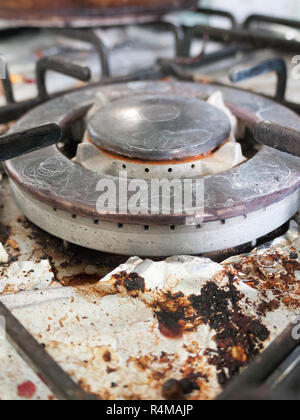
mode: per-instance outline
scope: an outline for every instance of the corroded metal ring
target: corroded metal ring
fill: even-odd
[[[152,215],[150,211],[148,215],[135,216],[127,214],[98,213],[96,206],[98,195],[96,186],[104,174],[91,172],[69,160],[55,147],[50,148],[11,160],[5,164],[6,171],[15,184],[41,202],[75,215],[112,222],[153,225],[176,225],[197,224],[197,214],[186,216],[173,214],[169,215]],[[30,128],[42,123],[55,122],[63,128],[73,121],[86,114],[87,110],[93,105],[99,93],[111,102],[122,98],[139,95],[173,95],[191,98],[205,98],[217,90],[222,91],[227,105],[235,115],[249,125],[265,120],[272,121],[288,127],[300,130],[300,118],[290,110],[268,99],[249,93],[233,89],[201,84],[157,82],[144,83],[138,82],[111,87],[87,88],[53,100],[39,107],[28,114],[13,127],[14,132]],[[298,191],[300,184],[300,170],[299,159],[264,146],[255,157],[240,166],[220,175],[209,176],[205,178],[205,222],[221,220],[249,214],[281,201]]]

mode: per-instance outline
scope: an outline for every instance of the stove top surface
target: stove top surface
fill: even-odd
[[[184,399],[212,399],[219,395],[224,385],[255,357],[271,344],[299,312],[297,269],[299,262],[299,227],[294,221],[287,234],[268,245],[247,255],[236,256],[220,263],[198,257],[178,257],[162,261],[153,261],[102,254],[71,245],[66,249],[60,240],[35,227],[22,216],[9,193],[8,183],[6,179],[1,185],[1,239],[9,256],[9,262],[1,264],[1,278],[0,299],[45,348],[58,363],[86,390],[108,399],[156,399],[177,397],[167,384],[170,379],[189,384]],[[34,383],[31,399],[54,399],[53,394],[5,341],[0,341],[1,380],[0,389],[2,399],[23,399],[27,389]],[[211,289],[218,297],[218,304],[225,308],[229,318],[207,317],[200,311],[193,315],[202,299],[206,300],[209,310],[214,311],[214,302],[209,299]],[[225,343],[221,335],[226,322],[226,331],[234,327],[234,332]],[[184,309],[179,319],[170,322],[174,307]],[[288,274],[290,281],[278,282]],[[237,317],[241,323],[237,330],[235,324]],[[245,340],[251,336],[251,347]]]

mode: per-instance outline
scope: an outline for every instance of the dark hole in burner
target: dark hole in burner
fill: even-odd
[[[249,128],[246,128],[244,135],[242,139],[238,139],[238,141],[241,145],[243,154],[248,160],[252,158],[256,155],[258,151],[261,147],[254,139],[254,138]]]
[[[74,122],[73,121],[71,126],[67,128],[64,132],[63,141],[63,145],[60,149],[61,151],[67,158],[72,159],[76,156],[77,150],[78,145],[83,141],[84,134],[86,127],[86,125],[83,119],[78,119],[78,120]]]

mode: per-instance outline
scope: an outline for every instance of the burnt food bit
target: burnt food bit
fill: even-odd
[[[168,338],[174,339],[182,337],[183,331],[183,326],[178,322],[184,318],[184,310],[179,308],[176,312],[172,312],[163,310],[155,313],[159,322],[159,329],[162,334],[163,335]]]
[[[125,287],[127,291],[140,291],[145,292],[145,280],[136,273],[132,273],[132,274],[127,275],[125,279],[124,280],[124,287]]]
[[[177,380],[173,379],[170,379],[163,385],[162,392],[163,397],[168,400],[178,400],[183,398],[184,394],[184,388],[181,382]]]
[[[202,290],[201,295],[197,296],[194,295],[190,296],[190,300],[198,316],[216,332],[214,339],[217,345],[217,350],[212,350],[207,352],[207,356],[210,357],[211,363],[217,367],[217,375],[220,385],[225,386],[228,381],[240,371],[241,367],[245,366],[259,354],[263,347],[263,342],[269,338],[269,332],[264,325],[256,319],[245,315],[239,305],[240,300],[244,297],[234,286],[234,280],[233,276],[229,276],[229,287],[221,290],[215,282],[208,282]]]

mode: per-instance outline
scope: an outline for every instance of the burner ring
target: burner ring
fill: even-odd
[[[172,255],[195,255],[207,254],[232,248],[249,243],[271,232],[284,223],[295,214],[299,207],[299,196],[296,191],[287,198],[288,214],[284,211],[282,202],[272,204],[264,211],[253,212],[249,217],[240,216],[234,218],[234,224],[230,219],[227,224],[222,221],[216,221],[194,226],[160,226],[136,225],[114,222],[97,222],[85,217],[72,215],[64,210],[53,209],[37,200],[23,190],[11,180],[11,189],[16,202],[27,218],[40,228],[71,243],[88,248],[114,254],[119,254],[132,256],[137,254],[142,257],[166,257]]]
[[[194,238],[191,253],[197,254],[203,251],[217,251],[223,249],[223,243],[220,239],[220,234],[228,236],[227,248],[243,244],[247,231],[247,242],[256,239],[256,225],[273,230],[290,219],[300,206],[300,170],[299,159],[264,146],[252,159],[237,167],[222,174],[205,177],[205,214],[200,227],[196,212],[188,216],[174,214],[140,215],[124,214],[107,212],[99,214],[96,207],[96,202],[99,196],[96,187],[98,182],[107,175],[93,172],[69,160],[55,146],[5,162],[5,169],[20,194],[29,197],[49,209],[43,216],[44,229],[69,241],[89,247],[88,237],[84,245],[79,235],[60,235],[54,223],[49,229],[46,220],[54,214],[61,212],[74,223],[83,220],[91,224],[90,230],[82,223],[87,232],[102,231],[102,224],[128,227],[132,235],[130,240],[121,231],[123,253],[136,253],[154,255],[164,255],[182,253],[182,242]],[[253,125],[259,121],[266,120],[300,130],[300,119],[295,113],[271,100],[243,91],[211,85],[157,82],[143,83],[139,82],[115,86],[101,87],[100,92],[109,102],[130,96],[162,94],[204,99],[216,91],[223,93],[226,104],[236,116],[244,121],[246,125]],[[15,125],[11,131],[21,131],[49,121],[55,122],[63,128],[82,118],[95,103],[98,90],[94,88],[86,88],[47,103],[30,112]],[[36,219],[20,198],[19,204],[24,213],[39,226],[39,215],[36,211]],[[210,232],[216,222],[220,233],[216,236],[206,236],[205,231]],[[100,234],[96,249],[106,251],[108,243],[102,242]],[[150,227],[149,232],[154,232],[149,241],[144,243],[145,226]],[[125,243],[144,244],[144,248],[137,246],[135,252]],[[177,241],[169,238],[170,226],[174,228],[171,232],[179,235]],[[193,229],[192,235],[185,236],[185,230]],[[173,246],[166,247],[171,240]],[[118,233],[114,232],[115,238],[119,238]],[[247,229],[252,219],[251,229]],[[206,227],[202,235],[202,226]],[[117,246],[114,251],[120,252]],[[275,209],[270,216],[271,209]],[[166,246],[161,247],[163,241]]]
[[[167,95],[155,95],[149,96],[140,95],[132,97],[119,99],[97,110],[89,120],[88,125],[89,136],[94,144],[107,151],[131,158],[156,161],[165,160],[179,160],[209,153],[229,138],[231,130],[230,122],[227,116],[220,110],[199,99]]]

